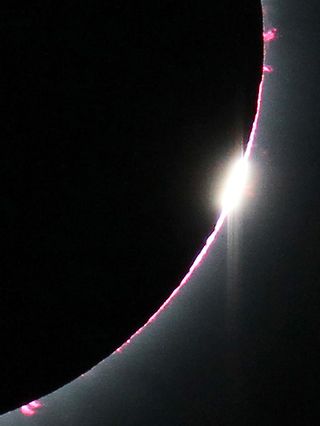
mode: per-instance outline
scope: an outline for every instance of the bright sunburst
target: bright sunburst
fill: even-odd
[[[235,208],[239,205],[245,186],[247,178],[248,172],[248,161],[246,157],[241,157],[231,166],[226,180],[222,194],[221,199],[222,210],[227,213]]]

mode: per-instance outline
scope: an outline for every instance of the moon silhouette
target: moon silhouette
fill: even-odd
[[[164,303],[191,265],[217,219],[221,207],[214,205],[215,193],[210,186],[220,173],[217,164],[228,166],[228,157],[245,144],[254,109],[262,47],[260,38],[259,3],[253,15],[250,6],[232,14],[220,5],[193,2],[183,7],[168,1],[158,5],[146,3],[136,7],[121,8],[111,2],[104,10],[79,6],[75,14],[71,1],[55,8],[46,1],[37,9],[15,7],[4,11],[6,36],[3,41],[5,70],[3,75],[7,88],[3,101],[3,182],[2,287],[1,308],[3,323],[1,334],[3,345],[2,359],[6,366],[1,375],[2,412],[21,405],[26,415],[39,410],[29,403],[71,381],[113,352],[151,317],[156,308]],[[233,63],[238,61],[240,51],[249,59],[235,68]],[[225,31],[230,19],[235,22],[234,31]],[[241,88],[240,79],[251,82]]]

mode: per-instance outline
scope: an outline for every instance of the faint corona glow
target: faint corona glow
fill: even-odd
[[[222,209],[227,213],[239,206],[244,190],[247,179],[248,173],[248,159],[243,156],[235,162],[232,166],[227,178],[221,199]]]
[[[35,415],[36,414],[37,414],[38,409],[42,408],[43,406],[41,402],[37,400],[35,400],[33,401],[20,407],[19,411],[25,416],[30,417]]]

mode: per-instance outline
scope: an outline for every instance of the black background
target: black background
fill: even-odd
[[[261,14],[259,1],[197,2],[168,1],[108,2],[102,6],[91,3],[67,1],[60,4],[48,0],[19,6],[13,2],[0,8],[1,56],[1,157],[0,161],[1,267],[0,329],[1,333],[1,409],[6,410],[50,391],[79,375],[114,350],[151,316],[182,279],[213,227],[220,211],[215,199],[225,168],[236,151],[246,143],[256,107],[256,98],[262,63]]]

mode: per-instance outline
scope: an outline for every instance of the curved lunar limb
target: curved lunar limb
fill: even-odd
[[[312,419],[311,408],[315,408],[319,372],[317,347],[319,321],[317,292],[319,253],[318,245],[320,205],[316,191],[319,179],[319,123],[316,106],[320,100],[317,87],[318,67],[314,57],[317,47],[319,4],[312,0],[301,9],[301,2],[294,0],[279,2],[265,0],[263,4],[265,32],[265,57],[255,119],[244,157],[254,171],[251,196],[246,196],[239,212],[228,209],[223,210],[215,228],[184,279],[168,299],[143,327],[109,357],[73,382],[47,396],[0,417],[0,425],[26,425],[26,416],[32,417],[32,423],[38,426],[79,424],[84,425],[138,425],[280,424],[288,424],[291,419],[304,424]]]

